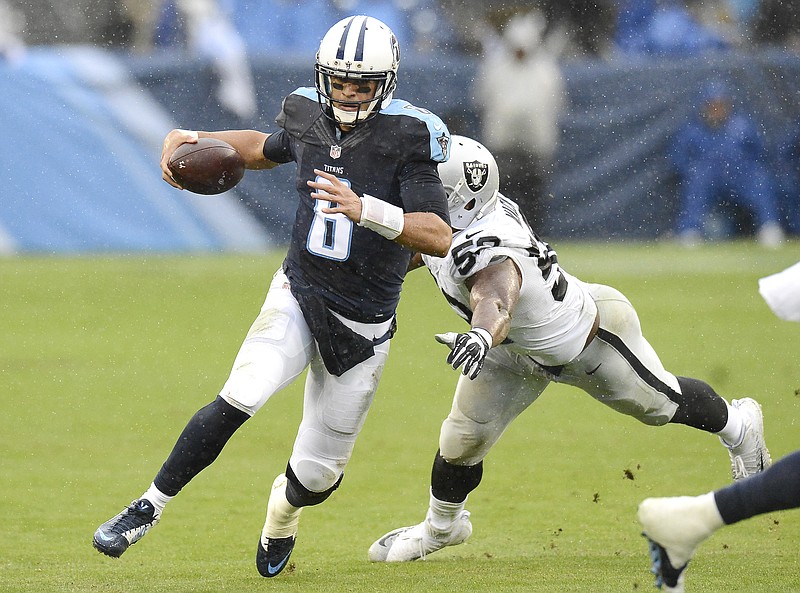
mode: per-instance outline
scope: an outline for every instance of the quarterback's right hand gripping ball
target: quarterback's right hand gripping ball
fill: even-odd
[[[470,379],[475,379],[481,370],[486,356],[490,348],[491,335],[485,330],[479,328],[463,333],[456,334],[451,332],[434,336],[436,340],[449,346],[451,350],[446,360],[456,370],[463,365],[462,373]]]
[[[170,157],[168,165],[173,178],[183,188],[194,193],[206,195],[214,195],[230,190],[242,179],[245,169],[244,159],[231,145],[223,141],[211,138],[201,138],[195,143],[185,143],[180,145]]]

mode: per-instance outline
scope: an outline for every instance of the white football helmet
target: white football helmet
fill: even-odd
[[[323,38],[316,56],[316,89],[323,114],[341,124],[354,125],[373,116],[390,102],[396,85],[400,55],[397,39],[389,27],[379,20],[372,17],[360,15],[345,18],[330,28]],[[378,85],[373,99],[366,101],[337,102],[358,108],[354,111],[344,110],[334,106],[331,95],[331,77],[378,81]]]
[[[460,230],[464,229],[475,220],[479,219],[492,209],[498,198],[499,186],[499,171],[495,159],[488,149],[480,143],[467,137],[452,135],[451,140],[450,156],[447,161],[438,165],[439,175],[448,195],[448,205],[451,227]]]

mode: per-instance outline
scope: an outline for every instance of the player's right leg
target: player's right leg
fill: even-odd
[[[93,545],[99,552],[112,557],[119,557],[132,545],[138,541],[158,523],[165,506],[189,481],[216,458],[230,437],[250,416],[226,402],[218,396],[214,401],[195,413],[185,427],[164,464],[159,471],[150,487],[142,496],[98,528],[93,536]]]
[[[165,505],[195,476],[216,459],[231,436],[249,418],[277,391],[289,383],[303,371],[313,351],[313,340],[296,302],[289,291],[284,275],[279,271],[274,277],[263,306],[244,341],[235,361],[229,378],[219,396],[190,419],[149,489],[142,496],[98,528],[94,534],[93,545],[98,551],[117,558],[147,533],[159,521]]]
[[[451,411],[443,423],[440,434],[440,450],[433,463],[428,510],[424,520],[419,524],[392,530],[374,542],[367,553],[370,561],[404,562],[422,559],[443,548],[463,543],[472,533],[470,514],[465,508],[468,494],[479,485],[482,475],[482,460],[510,423],[532,403],[537,399],[549,382],[549,377],[539,373],[537,366],[502,347],[490,350],[481,373],[473,380],[460,376]]]

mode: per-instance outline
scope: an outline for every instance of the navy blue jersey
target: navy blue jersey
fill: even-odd
[[[449,223],[446,194],[437,174],[437,164],[448,159],[449,133],[444,123],[432,113],[396,99],[374,117],[345,134],[338,134],[335,125],[321,113],[314,88],[300,88],[285,98],[277,122],[282,129],[269,137],[263,149],[266,159],[281,163],[292,161],[297,163],[296,185],[300,198],[284,268],[288,273],[318,291],[330,309],[350,319],[368,323],[384,321],[394,314],[411,254],[410,250],[368,229],[359,226],[342,214],[324,214],[321,209],[329,204],[311,198],[307,180],[315,178],[314,168],[334,174],[358,195],[368,194],[400,207],[406,212],[432,212]]]

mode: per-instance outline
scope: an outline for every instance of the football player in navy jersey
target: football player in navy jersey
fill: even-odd
[[[229,377],[217,398],[192,417],[145,494],[96,530],[92,543],[100,552],[117,558],[159,521],[165,505],[200,471],[213,462],[234,432],[275,394],[307,369],[303,416],[286,469],[273,483],[267,507],[267,515],[255,560],[259,573],[270,578],[284,570],[295,543],[301,508],[323,502],[338,487],[375,393],[388,354],[402,282],[414,251],[444,257],[452,240],[445,192],[436,167],[448,157],[450,134],[442,121],[430,112],[394,98],[400,53],[396,38],[386,24],[367,16],[352,16],[334,25],[322,39],[316,60],[314,88],[300,88],[285,98],[277,122],[280,129],[270,134],[249,130],[208,132],[172,130],[164,140],[161,164],[164,181],[179,188],[166,163],[178,145],[208,136],[229,142],[243,156],[247,169],[268,169],[294,160],[299,203],[286,259],[274,276],[260,312],[244,340]]]
[[[641,331],[638,315],[626,297],[613,287],[583,282],[562,269],[554,250],[531,230],[515,203],[499,193],[499,173],[494,158],[482,144],[468,138],[453,135],[450,160],[438,166],[447,193],[451,225],[454,230],[452,246],[445,257],[426,254],[414,258],[414,264],[425,264],[453,309],[471,325],[467,332],[438,334],[435,339],[451,348],[446,362],[463,371],[456,388],[451,411],[442,424],[431,476],[429,507],[424,521],[417,525],[396,529],[379,538],[368,550],[371,561],[401,562],[419,559],[446,546],[460,544],[473,533],[466,505],[467,495],[480,484],[484,458],[512,421],[537,399],[551,381],[577,386],[605,405],[650,425],[683,424],[718,435],[729,452],[734,480],[766,469],[772,463],[763,438],[763,419],[759,404],[752,397],[727,402],[702,380],[675,376],[666,370]]]

